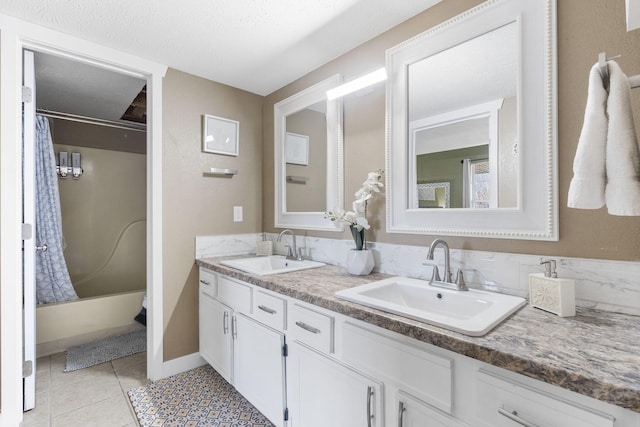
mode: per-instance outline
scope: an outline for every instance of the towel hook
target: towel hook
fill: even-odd
[[[599,52],[598,59],[599,71],[605,85],[605,87],[608,91],[609,81],[609,74],[608,70],[607,61],[608,61],[620,58],[623,55],[617,55],[607,58],[606,53],[604,52]],[[640,87],[640,74],[636,74],[638,75],[628,76],[629,83],[631,88],[635,88]]]
[[[602,77],[607,83],[609,79],[609,74],[608,70],[607,61],[613,60],[621,57],[621,55],[616,55],[612,57],[607,58],[606,53],[607,52],[600,52],[598,56],[598,58],[599,70]]]

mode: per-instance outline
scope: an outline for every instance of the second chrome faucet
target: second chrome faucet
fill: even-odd
[[[296,242],[296,237],[292,229],[284,229],[279,235],[276,242],[280,242],[284,234],[290,234],[292,238],[292,246],[286,245],[287,249],[288,247],[286,258],[292,260],[303,261],[304,259],[302,252],[302,248],[297,249]]]
[[[449,247],[446,241],[442,239],[435,239],[431,244],[428,251],[427,260],[433,261],[435,250],[437,246],[443,246],[444,252],[444,277],[441,281],[437,265],[433,264],[433,272],[431,280],[429,282],[430,285],[439,287],[452,288],[459,291],[468,291],[469,289],[464,280],[463,274],[461,269],[457,270],[455,282],[453,283],[450,268],[450,252]]]

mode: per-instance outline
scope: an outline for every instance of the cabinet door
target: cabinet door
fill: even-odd
[[[283,349],[284,343],[284,335],[253,320],[240,314],[234,314],[234,387],[250,401],[255,407],[278,427],[284,425],[285,395],[285,382]]]
[[[209,295],[201,291],[199,295],[199,350],[201,355],[223,378],[229,382],[232,380],[232,371],[231,367],[233,350],[231,336],[231,319],[232,311],[227,307],[214,299]]]
[[[458,420],[403,392],[399,391],[396,398],[391,402],[393,406],[388,409],[394,418],[392,426],[405,427],[462,427],[467,425]]]
[[[291,416],[290,425],[296,427],[379,427],[383,425],[381,408],[383,403],[382,384],[348,367],[301,344],[294,342],[289,347],[289,357],[287,362],[288,400]]]

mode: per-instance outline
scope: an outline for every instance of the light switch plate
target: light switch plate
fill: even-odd
[[[234,222],[242,222],[243,220],[243,207],[241,206],[234,206],[233,209]]]

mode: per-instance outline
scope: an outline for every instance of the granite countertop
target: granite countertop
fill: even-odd
[[[527,305],[483,337],[472,337],[335,298],[336,291],[391,277],[385,274],[377,273],[362,277],[349,275],[344,268],[329,265],[315,269],[268,276],[256,276],[219,264],[220,258],[197,259],[198,265],[258,286],[383,328],[511,371],[640,413],[640,340],[634,338],[640,330],[640,317],[579,308],[575,317],[562,318]]]

